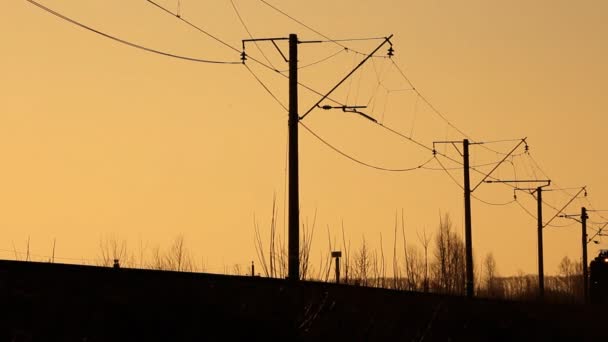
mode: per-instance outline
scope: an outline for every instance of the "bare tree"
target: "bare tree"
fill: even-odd
[[[370,274],[373,263],[372,257],[371,253],[368,248],[365,237],[363,235],[362,243],[360,247],[355,256],[354,265],[355,278],[358,285],[367,286],[368,284]]]
[[[499,275],[497,269],[496,262],[492,253],[491,252],[486,255],[483,264],[483,283],[485,288],[483,290],[489,298],[490,297],[500,298],[504,297],[504,291],[501,283],[499,280]]]
[[[177,271],[183,271],[190,272],[195,270],[195,266],[192,260],[191,253],[185,245],[184,236],[180,235],[176,237],[165,256],[166,261],[165,264],[167,269]]]
[[[343,248],[344,254],[343,261],[344,279],[345,279],[344,283],[348,284],[349,282],[349,275],[351,270],[350,257],[350,240],[346,242],[344,226],[343,220],[341,224],[342,228],[342,234]]]
[[[432,239],[432,234],[427,236],[426,228],[424,228],[421,236],[417,231],[418,238],[423,247],[424,253],[424,265],[423,288],[423,292],[429,292],[430,288],[429,277],[429,264],[428,260],[429,246]]]
[[[557,291],[561,301],[576,301],[581,300],[583,296],[582,279],[582,263],[572,261],[568,256],[564,256],[558,266]]]
[[[287,260],[287,253],[284,248],[284,241],[278,233],[276,228],[277,224],[277,214],[276,193],[273,197],[269,237],[268,248],[268,256],[266,256],[264,245],[260,229],[254,214],[254,244],[257,257],[263,273],[267,277],[276,278],[274,277],[284,278],[287,274],[288,263]]]
[[[442,293],[455,294],[463,294],[465,286],[464,282],[465,264],[465,247],[461,237],[452,229],[452,223],[448,213],[442,217],[440,215],[440,220],[438,234],[435,240],[436,244],[434,271],[434,279],[437,290]]]
[[[399,279],[400,277],[400,273],[398,263],[399,265],[397,254],[397,234],[398,220],[397,213],[395,213],[394,237],[393,240],[393,285],[392,285],[394,289],[399,289],[400,287]]]
[[[386,286],[386,272],[385,259],[383,249],[383,242],[382,235],[380,232],[380,260],[375,262],[379,262],[379,270],[377,274],[376,275],[376,286],[378,287],[385,288]]]
[[[309,271],[312,274],[311,270],[310,259],[312,244],[316,223],[317,212],[316,209],[313,218],[312,223],[309,223],[307,218],[302,226],[300,237],[300,248],[299,253],[300,275],[301,279],[308,279],[309,275]]]
[[[128,266],[132,263],[132,259],[128,253],[126,240],[119,240],[115,237],[110,237],[106,236],[101,238],[99,246],[100,250],[100,266],[104,266],[108,267],[113,265],[116,259],[122,266]]]

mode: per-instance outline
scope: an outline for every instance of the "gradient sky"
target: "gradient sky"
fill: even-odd
[[[284,215],[287,115],[242,65],[201,64],[152,54],[117,43],[56,18],[24,0],[0,2],[0,76],[0,232],[0,258],[14,258],[13,250],[24,251],[29,236],[31,253],[46,259],[57,240],[56,257],[93,260],[99,257],[99,240],[109,236],[125,239],[135,254],[139,245],[167,247],[176,235],[183,234],[197,261],[204,260],[209,272],[222,272],[235,264],[248,265],[254,258],[254,216],[264,233],[268,231],[273,195],[277,196],[279,229],[283,230]],[[456,127],[478,142],[528,137],[530,153],[511,158],[493,174],[502,179],[551,178],[556,188],[588,186],[588,197],[573,201],[566,213],[579,213],[581,205],[608,210],[608,184],[603,180],[608,159],[605,148],[608,100],[604,93],[608,79],[607,2],[599,0],[480,1],[311,0],[270,2],[304,23],[334,39],[394,36],[395,61],[422,95]],[[382,238],[385,255],[391,255],[395,212],[405,212],[407,243],[417,244],[416,231],[435,232],[441,213],[449,213],[457,231],[463,232],[463,197],[461,188],[443,171],[386,172],[367,168],[340,156],[304,130],[300,131],[301,221],[311,223],[317,212],[315,237],[312,247],[315,268],[322,253],[327,253],[328,237],[341,241],[341,222],[354,250],[364,238],[377,249]],[[93,0],[81,1],[46,0],[41,3],[97,29],[158,50],[207,59],[238,61],[240,55],[144,1]],[[410,88],[388,58],[374,58],[331,97],[351,105],[370,103],[366,112],[388,126],[429,146],[436,140],[461,140],[464,136],[438,116]],[[348,154],[372,164],[392,168],[415,167],[431,157],[431,153],[360,117],[336,111],[314,110],[303,123]],[[536,273],[536,221],[515,203],[495,207],[473,199],[473,236],[476,261],[492,251],[501,274]],[[362,58],[332,43],[299,45],[302,66],[338,52],[334,58],[300,71],[300,81],[324,94]],[[242,39],[249,38],[229,1],[185,1],[181,1],[181,16],[239,49]],[[283,37],[296,32],[301,40],[324,39],[257,0],[234,0],[244,21],[254,37]],[[580,259],[580,225],[572,221],[557,218],[553,223],[570,226],[545,229],[545,273],[555,273],[562,256]],[[251,61],[246,65],[286,104],[287,80]],[[513,200],[513,190],[503,185],[483,184],[474,194],[482,200],[501,204]],[[545,219],[550,218],[577,190],[545,192]],[[471,146],[471,164],[483,164],[503,157],[480,146]],[[278,69],[288,68],[273,47],[264,42],[258,46]],[[370,52],[381,40],[343,42],[354,50]],[[318,96],[300,88],[300,113],[318,101]],[[535,200],[521,191],[517,196],[522,206],[535,214]],[[485,145],[497,151],[509,152],[516,140]],[[590,243],[589,258],[608,245],[608,238],[598,245]],[[590,214],[591,228],[605,221],[600,212]],[[246,49],[253,58],[266,61],[253,44]],[[447,145],[438,149],[456,159],[458,153]],[[158,1],[175,12],[177,1]],[[462,171],[452,170],[451,175],[462,185]],[[440,158],[447,168],[459,166]],[[472,172],[473,185],[481,178]],[[427,167],[439,168],[434,160]]]

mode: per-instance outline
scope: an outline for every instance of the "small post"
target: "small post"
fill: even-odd
[[[332,251],[331,255],[334,259],[335,257],[335,280],[337,284],[340,284],[340,263],[341,251]]]
[[[253,277],[255,276],[255,272],[254,261],[252,261],[251,264],[251,276]]]
[[[588,266],[587,261],[587,241],[586,222],[588,218],[586,207],[582,207],[581,210],[582,235],[582,255],[583,277],[584,301],[585,304],[588,304],[589,302]]]
[[[543,249],[543,235],[542,228],[543,230],[542,213],[542,187],[539,186],[536,190],[537,194],[537,205],[538,235],[538,271],[539,293],[539,300],[542,301],[544,300],[544,272]]]
[[[113,267],[114,269],[118,269],[120,268],[119,259],[114,259],[113,262]]]

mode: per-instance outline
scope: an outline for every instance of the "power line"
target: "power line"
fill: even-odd
[[[337,39],[333,39],[321,40],[318,42],[347,42],[358,41],[362,41],[381,40],[386,38],[384,37],[371,37],[367,38],[363,38]]]
[[[196,58],[174,54],[150,48],[134,43],[125,40],[98,30],[77,21],[49,8],[33,0],[25,0],[30,3],[51,14],[57,17],[87,30],[117,42],[139,49],[152,53],[174,58],[195,62],[215,64],[240,64],[240,62],[220,61]]]
[[[445,169],[441,168],[424,167],[425,170],[436,171],[450,170],[450,171],[463,169],[462,168],[462,166],[458,166],[460,167],[446,167]],[[478,164],[476,165],[470,166],[471,168],[478,167],[493,166],[499,163],[500,163],[500,161],[496,161],[494,162],[490,162],[482,164]]]
[[[216,36],[210,33],[189,21],[184,19],[181,15],[172,12],[166,8],[157,3],[152,0],[148,0],[146,1],[156,7],[180,20],[193,28],[209,37],[223,45],[239,53],[240,51],[226,42],[222,40]]]
[[[351,156],[347,154],[330,143],[326,140],[321,137],[307,126],[301,121],[299,121],[300,125],[304,128],[311,134],[324,144],[339,154],[361,165],[371,168],[384,171],[395,172],[404,172],[413,171],[421,168],[425,165],[431,162],[435,157],[432,157],[423,163],[419,165],[414,167],[404,168],[392,168],[382,167],[370,164],[362,161]]]
[[[504,206],[509,205],[515,202],[516,200],[514,199],[507,202],[500,203],[490,202],[482,199],[478,197],[473,194],[471,194],[472,197],[478,201],[483,203],[487,205],[494,206]]]
[[[515,202],[519,205],[522,210],[529,215],[532,219],[537,220],[537,217],[522,205],[517,198],[515,198]]]
[[[316,61],[298,67],[297,69],[299,70],[313,66],[324,62],[344,52],[345,52],[349,51],[346,49],[341,49],[336,52],[331,54]],[[283,69],[278,71],[282,73],[289,71],[286,69]]]
[[[449,176],[454,183],[463,190],[464,190],[464,188],[455,178],[444,166],[438,158],[435,158],[435,159],[448,176]]]
[[[394,60],[395,59],[391,59],[394,66],[397,70],[402,76],[409,84],[415,92],[420,99],[437,115],[451,127],[461,134],[465,137],[468,137],[468,135],[457,127],[440,111],[421,93],[418,91],[414,85],[409,79],[404,72]]]
[[[174,17],[183,22],[189,26],[221,43],[223,45],[239,53],[239,55],[242,51],[204,30],[198,26],[182,17],[175,14],[168,9],[155,2],[151,0],[147,0],[147,2],[162,10],[164,12]],[[247,56],[249,59],[270,70],[275,72],[285,78],[289,78],[288,77],[275,68],[265,63],[248,55]],[[310,87],[303,83],[298,81],[298,85],[311,92],[320,96],[323,96],[323,94]],[[335,103],[342,105],[339,101],[335,100],[328,96],[326,99]]]
[[[230,0],[230,1],[235,12],[237,16],[243,27],[251,39],[253,39],[253,35],[252,34],[245,23],[239,11],[236,6],[234,0]],[[254,41],[254,43],[264,58],[273,69],[277,69],[276,68],[269,59],[260,47],[257,42],[258,41]]]
[[[414,85],[411,81],[407,76],[401,67],[396,63],[394,59],[390,59],[396,69],[412,88],[412,90],[416,93],[417,97],[421,99],[431,110],[434,113],[444,121],[447,125],[455,130],[459,133],[464,137],[470,139],[469,135],[459,128],[454,124],[425,97]],[[499,154],[505,155],[504,153],[497,151],[482,144],[481,147],[489,151]],[[486,143],[502,142],[511,141],[509,140],[498,140],[492,141]],[[474,141],[473,139],[470,140]]]
[[[287,113],[288,109],[278,98],[263,82],[251,69],[248,65],[245,64],[245,67],[258,82],[268,93]]]
[[[284,11],[273,5],[264,0],[258,0],[263,3],[272,9],[309,30],[318,35],[324,38],[329,42],[336,44],[344,48],[347,48],[352,51],[359,54],[368,55],[361,52],[349,48],[340,42],[344,41],[346,40],[335,40],[309,26],[292,16],[288,14]],[[379,39],[385,39],[384,37]],[[362,38],[365,39],[367,38]]]

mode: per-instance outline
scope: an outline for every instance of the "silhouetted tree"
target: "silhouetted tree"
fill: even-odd
[[[438,232],[435,240],[436,244],[435,258],[435,262],[433,266],[434,272],[434,283],[438,292],[450,294],[463,294],[465,285],[464,283],[465,265],[465,248],[464,243],[459,235],[452,230],[452,223],[450,218],[447,214],[442,217],[440,215],[440,220]]]

